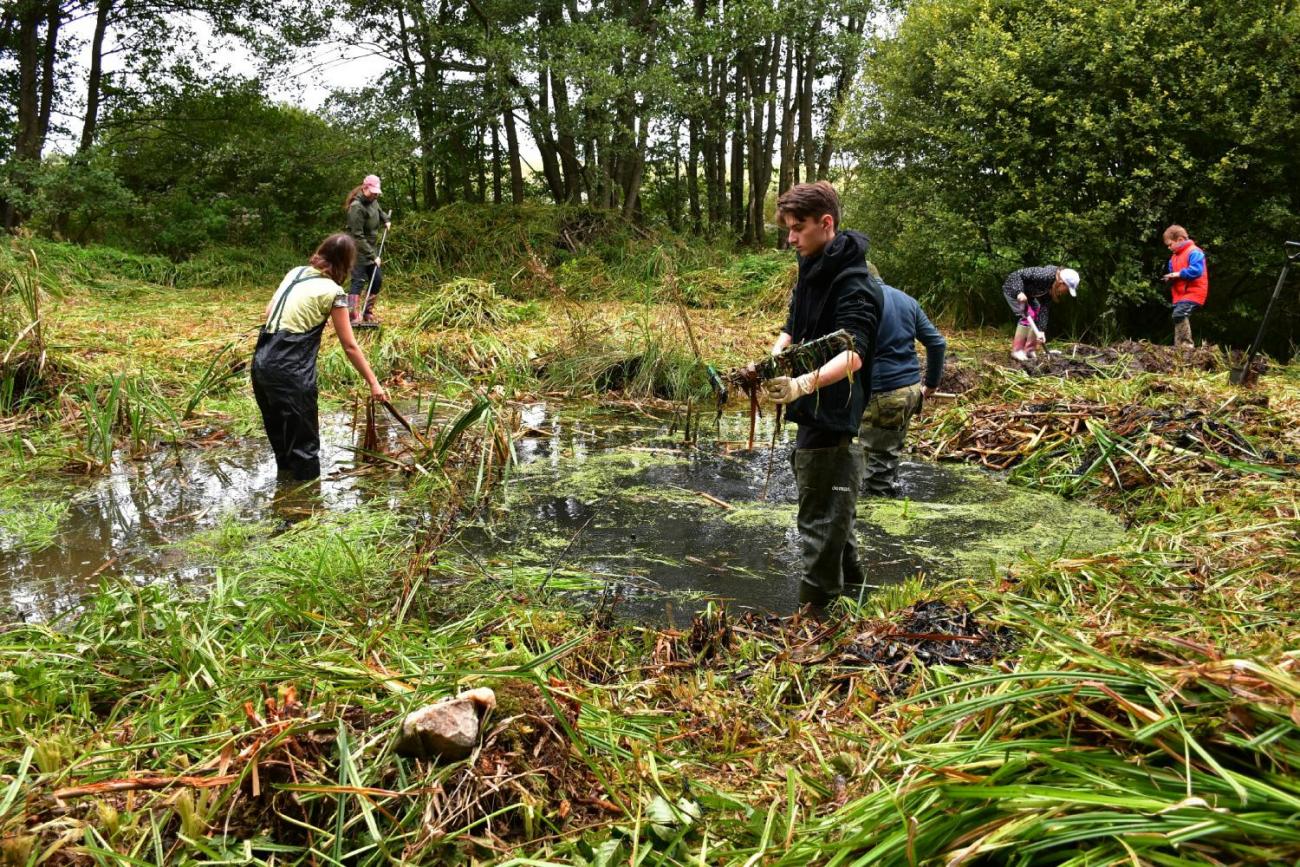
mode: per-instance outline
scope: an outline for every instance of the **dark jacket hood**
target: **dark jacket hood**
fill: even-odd
[[[838,233],[819,254],[809,257],[801,257],[799,261],[799,269],[801,277],[815,279],[815,274],[826,273],[833,276],[849,267],[864,266],[869,248],[869,240],[865,235],[854,230],[845,230]]]

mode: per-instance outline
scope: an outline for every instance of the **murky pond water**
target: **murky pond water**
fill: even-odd
[[[632,412],[606,413],[533,404],[521,407],[516,467],[492,519],[468,529],[454,543],[464,555],[495,574],[513,574],[569,598],[593,599],[619,616],[658,620],[699,609],[711,599],[778,612],[792,610],[797,595],[798,559],[794,488],[786,431],[773,441],[770,417],[759,422],[754,450],[747,448],[748,422],[744,415],[706,416],[688,445],[679,419]],[[70,508],[60,524],[57,544],[35,553],[0,551],[0,608],[22,617],[46,618],[73,607],[106,574],[138,581],[205,582],[215,568],[190,554],[184,542],[227,521],[285,523],[320,509],[345,510],[375,498],[396,508],[398,480],[361,483],[349,474],[357,441],[351,412],[322,414],[322,482],[307,486],[279,483],[268,445],[259,437],[204,449],[171,448],[142,461],[119,460],[102,479],[69,486]],[[1118,537],[1118,525],[1106,514],[1047,495],[1024,492],[976,470],[908,461],[901,470],[905,501],[862,500],[857,523],[871,589],[920,573],[940,577],[989,571],[1023,554],[1097,548]],[[380,426],[381,436],[394,446],[402,434],[395,426]]]
[[[526,570],[532,577],[608,603],[616,614],[654,621],[700,609],[712,598],[738,606],[782,612],[794,609],[798,588],[798,537],[795,527],[795,487],[789,459],[792,443],[785,430],[772,446],[770,420],[758,426],[755,449],[747,449],[748,425],[744,416],[728,415],[715,427],[705,422],[695,447],[682,447],[682,435],[648,418],[625,429],[564,436],[541,417],[534,422],[538,436],[519,443],[521,465],[508,487],[501,513],[485,526],[463,534],[459,542],[497,570]],[[919,574],[943,577],[986,573],[1023,555],[1093,550],[1119,538],[1118,522],[1098,510],[1014,487],[973,468],[905,461],[899,474],[904,500],[862,499],[856,524],[869,581],[860,593]]]
[[[274,457],[264,438],[253,437],[204,448],[189,446],[167,447],[139,461],[118,454],[106,476],[65,480],[59,495],[69,502],[54,545],[33,552],[0,545],[0,614],[45,620],[75,606],[106,574],[134,581],[205,582],[214,568],[187,554],[183,542],[225,520],[294,522],[321,508],[342,510],[353,507],[364,497],[377,496],[373,488],[362,488],[354,477],[338,474],[352,468],[357,440],[351,412],[321,413],[322,480],[308,484],[278,481]],[[379,424],[380,435],[395,443],[398,432],[394,425]]]

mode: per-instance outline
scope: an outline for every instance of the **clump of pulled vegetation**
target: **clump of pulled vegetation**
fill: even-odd
[[[541,395],[590,395],[630,416],[710,393],[685,333],[684,307],[706,360],[725,368],[763,356],[779,314],[777,269],[751,262],[743,292],[716,273],[628,304],[588,302],[568,291],[596,271],[615,288],[635,267],[583,259],[630,242],[620,226],[577,211],[532,214],[521,224],[489,211],[477,229],[496,246],[457,250],[452,222],[423,224],[430,287],[474,255],[494,289],[464,321],[386,288],[384,333],[362,338],[396,392],[450,382],[394,448],[372,441],[349,471],[402,484],[352,508],[241,536],[202,585],[139,584],[109,577],[76,608],[51,621],[0,624],[0,860],[7,864],[186,863],[346,864],[433,863],[894,864],[1293,863],[1300,854],[1296,777],[1300,756],[1297,556],[1300,369],[1274,362],[1251,389],[1228,385],[1226,362],[1114,347],[1087,362],[1097,375],[1023,369],[981,357],[979,335],[951,335],[954,364],[939,390],[962,398],[928,400],[912,440],[917,456],[997,468],[1013,483],[1084,499],[1124,517],[1127,530],[1110,549],[1083,556],[1017,556],[952,581],[912,580],[839,601],[825,617],[740,615],[716,603],[679,628],[613,621],[547,586],[570,566],[531,571],[467,554],[454,542],[470,525],[487,526],[518,440],[546,434],[521,422],[518,406]],[[133,461],[133,451],[204,448],[257,428],[237,365],[252,345],[214,314],[235,302],[257,320],[266,287],[231,296],[171,287],[163,302],[139,287],[128,321],[113,299],[65,286],[76,300],[44,320],[50,390],[2,412],[6,482],[60,474],[79,461]],[[496,692],[469,757],[455,761],[403,757],[393,745],[407,713],[475,686]],[[328,365],[322,356],[323,396],[346,406],[356,384]],[[537,315],[491,321],[527,296]],[[761,317],[724,299],[744,296],[771,313]],[[686,460],[710,434],[671,447]],[[694,270],[731,267],[700,252]],[[438,334],[412,325],[423,304]],[[56,515],[43,523],[39,545],[55,538]],[[14,354],[37,351],[24,335]]]
[[[468,278],[460,278],[442,284],[427,294],[421,301],[411,324],[416,329],[426,331],[435,328],[483,328],[502,325],[517,321],[525,315],[521,305],[501,296],[492,283]]]

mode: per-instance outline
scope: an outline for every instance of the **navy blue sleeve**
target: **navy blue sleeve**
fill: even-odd
[[[946,340],[918,305],[916,309],[916,338],[926,347],[926,373],[923,384],[931,388],[937,387],[942,376],[946,351]]]

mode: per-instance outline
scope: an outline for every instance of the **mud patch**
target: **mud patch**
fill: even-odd
[[[869,664],[883,666],[891,676],[907,674],[919,665],[962,665],[985,664],[1006,654],[1014,647],[1014,633],[1004,627],[989,627],[981,623],[963,604],[951,605],[941,600],[925,600],[917,603],[904,611],[896,623],[876,624],[856,636],[842,649],[840,665]]]
[[[959,362],[946,361],[942,377],[936,390],[941,393],[956,394],[962,394],[975,388],[979,383],[981,377],[978,371]]]
[[[1055,376],[1063,378],[1091,378],[1096,377],[1127,378],[1143,373],[1168,373],[1180,369],[1212,372],[1226,369],[1230,361],[1228,354],[1217,346],[1206,344],[1190,348],[1175,347],[1128,340],[1104,348],[1080,343],[1068,344],[1055,353],[1043,354],[1024,362],[1008,362],[1019,366],[1032,376]],[[1261,356],[1252,366],[1252,370],[1264,370],[1268,363]]]

